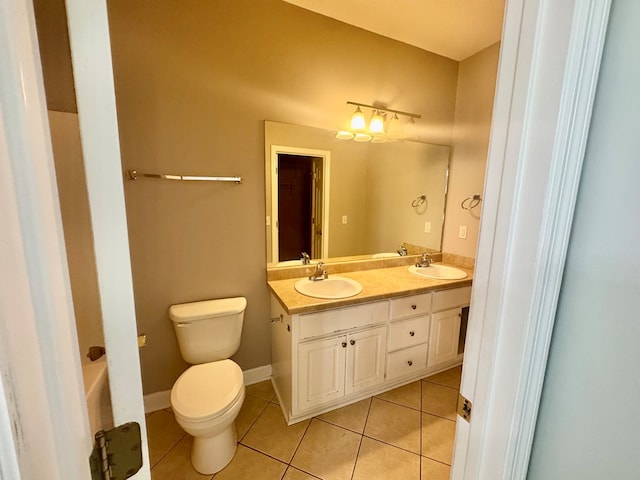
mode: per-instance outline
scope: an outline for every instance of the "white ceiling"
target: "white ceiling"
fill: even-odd
[[[499,41],[501,37],[504,0],[305,0],[283,0],[289,3],[364,29],[420,48],[459,61]]]

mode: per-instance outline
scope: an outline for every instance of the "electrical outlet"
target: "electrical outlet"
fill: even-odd
[[[468,238],[467,237],[467,226],[460,226],[459,229],[459,238],[464,239]]]
[[[424,233],[431,233],[431,222],[425,222],[424,227]]]
[[[342,224],[347,224],[347,217],[348,216],[344,215],[342,217]]]

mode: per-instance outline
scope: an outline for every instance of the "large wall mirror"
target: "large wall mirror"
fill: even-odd
[[[302,252],[307,252],[314,259],[328,260],[349,257],[394,256],[404,242],[441,252],[450,148],[446,146],[404,140],[381,143],[363,143],[335,138],[335,131],[303,126],[265,121],[265,141],[267,212],[267,260],[270,266],[299,265]]]

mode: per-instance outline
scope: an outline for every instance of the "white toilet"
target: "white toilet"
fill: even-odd
[[[232,459],[236,451],[237,441],[234,421],[239,412],[245,397],[245,390],[242,371],[236,363],[228,359],[237,351],[240,343],[246,301],[245,297],[239,297],[174,305],[169,308],[169,316],[173,322],[182,356],[191,366],[176,380],[171,392],[171,403],[177,422],[186,432],[194,437],[191,455],[192,464],[197,471],[203,474],[213,474],[223,469]]]

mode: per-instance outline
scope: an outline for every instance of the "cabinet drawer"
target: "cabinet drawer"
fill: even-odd
[[[416,295],[408,297],[404,297],[391,300],[391,319],[397,319],[413,315],[417,315],[431,312],[431,293],[425,293],[427,294]]]
[[[433,291],[432,312],[440,311],[456,307],[466,306],[470,304],[471,286],[465,287],[434,292]]]
[[[389,307],[387,301],[373,303],[340,309],[334,309],[311,314],[300,315],[299,321],[298,336],[300,340],[326,335],[374,324],[386,322],[388,318],[388,311]]]
[[[427,352],[428,344],[422,344],[389,354],[388,355],[387,379],[391,379],[417,372],[426,368],[427,362]]]
[[[393,351],[427,342],[428,342],[430,318],[429,314],[421,316],[396,322],[390,324],[388,350]]]

